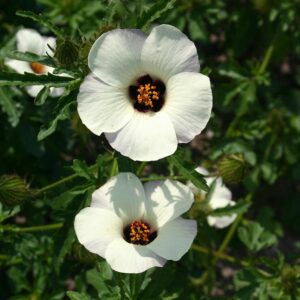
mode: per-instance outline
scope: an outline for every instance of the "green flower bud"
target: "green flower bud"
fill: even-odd
[[[225,183],[237,183],[243,180],[244,179],[247,165],[246,161],[244,159],[243,154],[239,153],[235,153],[237,154],[232,154],[226,155],[219,161],[218,168],[219,175],[222,177]]]
[[[89,40],[84,40],[82,44],[80,46],[79,54],[82,59],[86,59],[87,58],[89,53],[92,46],[92,42]]]
[[[58,40],[54,57],[55,57],[62,66],[68,66],[72,65],[77,62],[79,55],[79,49],[77,45],[72,41],[68,38],[67,38],[63,40]]]
[[[4,175],[0,177],[0,202],[1,202],[5,205],[11,207],[22,204],[30,194],[28,187],[26,183],[23,179],[18,176],[14,175]]]
[[[95,254],[92,253],[85,249],[80,243],[76,242],[73,245],[72,253],[75,260],[82,264],[89,265],[91,265],[95,263],[96,262],[96,258]]]

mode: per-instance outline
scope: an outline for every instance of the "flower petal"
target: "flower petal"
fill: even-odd
[[[93,75],[89,75],[85,79],[80,88],[80,91],[77,97],[78,105],[78,112],[83,123],[95,134],[99,135],[103,132],[115,132],[121,128],[129,121],[133,114],[134,109],[128,98],[124,89],[113,87],[106,84]]]
[[[213,226],[220,229],[228,226],[232,223],[233,223],[237,216],[235,213],[230,215],[218,217],[210,216],[207,217],[207,221],[210,226]],[[230,205],[235,205],[235,202],[233,201],[228,202],[225,206],[229,204]]]
[[[173,126],[168,116],[164,112],[150,113],[144,113],[135,111],[131,119],[125,126],[115,133],[107,133],[105,134],[111,146],[125,156],[129,157],[133,160],[144,161],[150,161],[157,160],[170,155],[176,151],[177,145],[177,140]]]
[[[156,220],[158,228],[162,226],[168,222],[177,218],[189,209],[194,201],[194,197],[192,191],[188,187],[177,181],[169,180],[163,181],[154,181],[145,183],[144,185],[147,202],[147,219],[152,220]]]
[[[10,59],[6,59],[5,62],[5,64],[14,70],[18,73],[23,74],[26,72],[30,73],[34,73],[33,72],[31,68],[29,63],[24,61],[14,60]]]
[[[140,273],[145,271],[150,268],[155,267],[161,267],[165,264],[166,260],[162,258],[157,255],[151,250],[144,246],[127,243],[124,239],[121,238],[116,240],[109,244],[105,253],[105,258],[113,270],[124,273]]]
[[[32,29],[22,29],[17,32],[16,36],[17,40],[17,50],[23,52],[31,52],[39,55],[43,54],[45,44],[44,39],[38,32]]]
[[[56,39],[53,37],[43,37],[44,41],[44,45],[42,54],[45,55],[54,56],[54,54],[52,50],[51,51],[51,47],[54,51],[56,47]]]
[[[232,193],[231,192],[223,183],[221,178],[217,178],[215,189],[211,197],[209,204],[213,209],[220,208],[227,206],[231,202],[232,197]],[[215,178],[212,178],[212,182],[213,180]],[[212,183],[208,183],[209,185]]]
[[[145,210],[145,195],[143,187],[140,181],[134,174],[130,173],[119,173],[118,175],[113,177],[107,182],[92,194],[92,198],[91,207],[95,207],[107,209],[114,212],[116,214],[123,220],[124,225],[128,224],[128,223],[143,217]]]
[[[196,221],[192,220],[187,220],[180,218],[179,218],[167,223],[162,227],[158,230],[158,235],[155,240],[146,246],[158,255],[168,260],[172,260],[177,261],[188,251],[197,233],[197,225]]]
[[[79,241],[83,246],[91,252],[95,253],[103,257],[105,253],[107,246],[115,239],[122,237],[123,231],[123,226],[122,222],[113,212],[103,209],[92,207],[87,207],[82,210],[76,215],[74,223],[75,230],[77,237]]]
[[[166,82],[167,82],[170,77],[181,72],[199,72],[200,67],[196,48],[193,42],[188,39],[186,35],[176,28],[170,25],[161,25],[152,29],[151,33],[146,40],[143,47],[141,56],[144,69],[148,74],[154,75]]]
[[[170,117],[175,129],[177,137],[180,143],[186,143],[190,141],[204,129],[211,115],[212,103],[212,95],[209,78],[206,76],[201,74],[188,72],[184,72],[171,77],[167,84],[167,96],[165,105],[163,109]]]
[[[36,97],[41,90],[43,89],[43,86],[41,85],[36,85],[32,86],[27,86],[26,89],[28,94],[32,97]]]
[[[107,84],[120,87],[127,87],[142,73],[141,64],[141,50],[146,37],[141,31],[130,29],[116,29],[103,34],[95,41],[89,53],[88,62],[89,67],[94,74]]]

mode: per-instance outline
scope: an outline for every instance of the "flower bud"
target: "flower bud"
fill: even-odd
[[[23,179],[18,176],[14,175],[4,175],[0,177],[0,202],[9,207],[11,207],[22,204],[30,194],[28,187]]]
[[[92,42],[89,40],[84,40],[80,46],[79,54],[82,59],[86,59],[87,58],[89,53],[92,46]]]
[[[62,66],[69,66],[73,64],[78,60],[79,54],[79,49],[77,45],[72,41],[68,38],[67,38],[63,40],[58,40],[56,49],[54,57],[55,57]]]
[[[89,265],[91,265],[95,263],[96,261],[96,256],[92,253],[85,249],[82,245],[77,242],[76,241],[73,245],[72,253],[75,260],[82,264]]]
[[[218,165],[218,169],[219,175],[224,179],[222,180],[226,183],[237,183],[243,180],[245,175],[247,164],[245,160],[244,159],[243,154],[239,153],[235,153],[237,154],[232,154],[226,155],[219,161]]]

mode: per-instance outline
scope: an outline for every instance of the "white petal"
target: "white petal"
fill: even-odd
[[[62,96],[64,92],[64,88],[50,88],[50,96],[53,97],[58,97]]]
[[[145,183],[144,185],[147,202],[147,219],[153,222],[156,219],[157,226],[160,227],[166,223],[177,218],[189,209],[194,201],[194,197],[192,191],[188,187],[177,181],[169,180],[163,181],[154,181]]]
[[[206,76],[198,73],[184,72],[171,77],[167,84],[167,92],[166,101],[163,109],[170,117],[175,129],[177,137],[180,143],[186,143],[190,141],[204,129],[211,115],[212,103],[212,95],[209,78]]]
[[[107,261],[113,270],[124,273],[140,273],[145,271],[150,268],[155,267],[161,267],[165,264],[166,260],[156,255],[155,253],[144,246],[127,243],[124,239],[120,238],[121,239],[114,240],[108,247],[105,253],[105,257]]]
[[[83,123],[95,134],[99,135],[103,132],[114,132],[120,129],[129,121],[133,114],[134,109],[127,96],[128,90],[110,86],[106,84],[93,75],[89,75],[85,79],[81,86],[77,97],[78,105],[78,112]]]
[[[140,59],[142,47],[146,38],[144,34],[139,30],[125,29],[116,29],[101,35],[94,43],[90,51],[88,59],[88,64],[93,73],[103,81],[108,84],[115,86],[127,88],[134,80],[138,78],[142,71],[141,66],[141,59]]]
[[[6,61],[5,59],[5,64],[14,70],[18,73],[23,74],[26,72],[31,73],[33,73],[33,71],[30,66],[29,62],[22,61],[16,60],[7,59]]]
[[[50,46],[54,51],[56,47],[56,39],[53,37],[43,37],[44,41],[43,55],[48,55],[52,57],[54,54],[52,50],[51,51]]]
[[[17,50],[23,52],[31,52],[39,55],[43,54],[45,42],[44,43],[44,38],[36,31],[32,29],[22,29],[17,32],[16,36],[17,40]]]
[[[217,228],[224,228],[228,226],[232,223],[233,223],[237,216],[238,215],[234,213],[234,214],[219,217],[209,216],[207,218],[208,224]],[[215,208],[220,208],[230,205],[232,206],[236,204],[236,202],[234,201],[228,201],[223,200],[222,206],[214,207]],[[221,203],[222,200],[218,202]]]
[[[142,51],[142,63],[145,71],[151,75],[155,75],[156,76],[165,82],[167,82],[170,77],[181,72],[199,72],[200,67],[196,48],[193,42],[188,39],[185,34],[184,34],[176,28],[170,25],[160,25],[153,29],[145,42]]]
[[[221,179],[222,178],[218,178],[216,184],[215,189],[212,195],[209,203],[210,205],[213,209],[220,208],[227,206],[231,202],[232,197],[232,193],[231,192],[223,183]]]
[[[146,246],[154,252],[165,259],[177,261],[188,251],[197,233],[197,225],[196,221],[192,220],[187,220],[180,218],[179,218],[167,223],[158,231],[158,235],[155,240]]]
[[[208,176],[209,174],[208,170],[201,166],[199,166],[194,170],[197,172],[205,176]]]
[[[36,97],[41,90],[43,89],[43,86],[41,85],[36,85],[32,86],[27,86],[26,89],[28,94],[32,97]]]
[[[113,240],[120,238],[123,234],[123,224],[121,220],[114,213],[107,210],[93,207],[87,207],[82,210],[76,215],[74,223],[75,231],[78,239],[81,244],[87,249],[91,252],[95,253],[103,257],[108,246]]]
[[[145,195],[143,187],[140,181],[134,174],[130,173],[119,173],[117,176],[113,177],[101,187],[92,194],[92,198],[91,207],[105,208],[112,211],[118,215],[123,221],[124,225],[136,220],[142,219],[145,213]]]
[[[150,112],[146,113],[135,111],[131,119],[125,126],[115,133],[106,133],[106,137],[112,147],[118,151],[123,155],[129,157],[133,160],[144,161],[150,161],[157,160],[170,155],[176,151],[177,147],[177,140],[174,128],[167,114],[161,111],[154,113]]]

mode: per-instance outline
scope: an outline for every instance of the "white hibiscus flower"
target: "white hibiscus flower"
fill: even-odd
[[[205,177],[206,181],[209,186],[216,180],[215,188],[211,196],[209,203],[208,203],[212,209],[222,208],[230,205],[234,205],[237,203],[232,200],[232,194],[230,190],[224,185],[221,178],[211,177]],[[208,216],[207,219],[208,224],[217,228],[224,228],[228,226],[235,220],[237,216],[236,214],[231,214],[233,215],[229,215],[218,217],[212,216]],[[207,194],[201,190],[197,189],[192,183],[187,184],[193,192],[195,196],[199,195],[204,196]],[[199,167],[195,169],[200,174],[208,176],[209,172],[203,167]]]
[[[176,151],[177,143],[188,143],[205,128],[210,116],[212,105],[212,96],[209,78],[199,73],[199,64],[196,47],[184,34],[174,27],[169,25],[161,25],[152,29],[148,37],[139,30],[127,29],[116,29],[103,34],[96,41],[89,52],[88,63],[93,74],[86,77],[80,89],[78,96],[78,111],[82,121],[93,133],[99,135],[104,133],[111,146],[124,155],[134,160],[145,161],[157,160],[172,154]]]
[[[30,52],[39,55],[44,55],[52,53],[48,45],[55,50],[56,44],[55,38],[42,36],[36,31],[32,29],[21,29],[16,33],[17,46],[17,50],[21,52]],[[53,73],[54,68],[41,64],[38,62],[31,62],[9,59],[7,59],[4,63],[17,72],[21,74],[28,73],[34,73],[40,75],[49,73]],[[44,86],[38,85],[26,87],[28,94],[33,97],[36,97],[43,87]],[[51,96],[55,97],[63,94],[64,88],[51,88]]]
[[[177,261],[188,251],[197,232],[196,221],[183,219],[179,216],[187,211],[193,203],[193,195],[190,189],[179,182],[170,180],[144,183],[144,187],[138,178],[133,173],[121,173],[111,178],[108,182],[93,193],[91,206],[83,209],[75,217],[75,231],[79,241],[88,250],[105,258],[113,270],[124,273],[139,273],[153,267],[161,267],[169,260]]]

